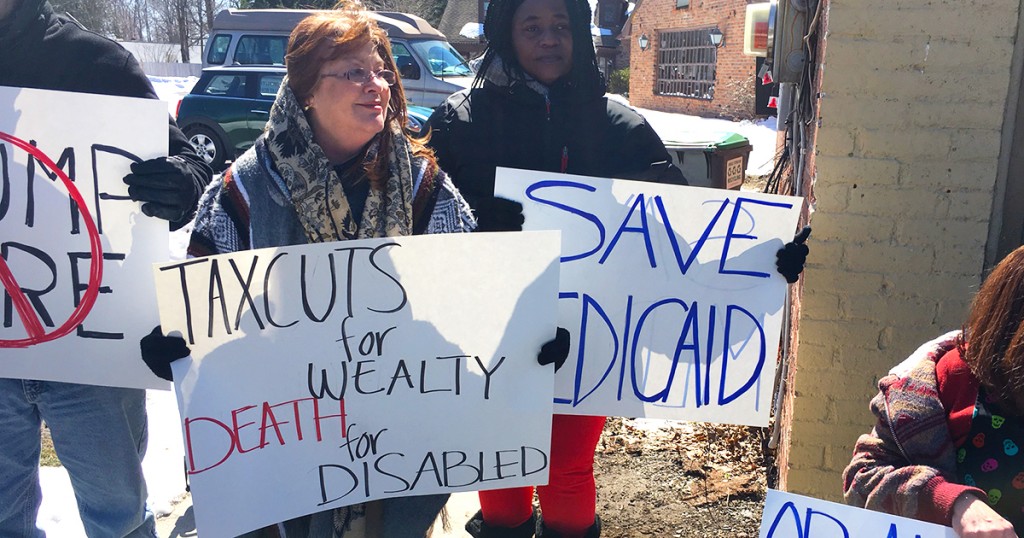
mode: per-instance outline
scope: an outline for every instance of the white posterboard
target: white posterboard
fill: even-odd
[[[167,104],[156,100],[27,89],[0,87],[0,281],[4,289],[0,328],[0,377],[33,379],[140,388],[169,388],[169,384],[153,375],[139,357],[139,340],[159,322],[150,268],[153,263],[168,259],[168,222],[143,216],[140,204],[130,200],[123,180],[132,162],[168,155]]]
[[[880,512],[769,489],[766,495],[760,530],[758,538],[859,538],[863,537],[882,538],[958,538],[952,528]]]
[[[247,251],[168,264],[155,270],[163,328],[181,333],[189,342],[193,357],[173,363],[198,529],[205,536],[228,536],[301,515],[380,498],[546,484],[550,440],[553,367],[539,365],[536,358],[542,344],[555,336],[559,241],[556,231],[513,234],[456,234],[363,240]]]
[[[793,237],[802,202],[800,198],[498,168],[495,195],[524,202],[525,230],[562,230],[559,325],[569,330],[574,338],[568,360],[556,376],[554,413],[674,419],[767,426],[787,282],[775,269],[776,251]]]

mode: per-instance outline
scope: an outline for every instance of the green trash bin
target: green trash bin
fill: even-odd
[[[696,186],[739,190],[745,178],[745,172],[752,147],[747,138],[736,132],[711,132],[709,133],[695,133],[687,139],[672,139],[663,141],[675,165],[680,168],[691,186]]]

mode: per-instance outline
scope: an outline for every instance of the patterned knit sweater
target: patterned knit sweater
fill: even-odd
[[[275,169],[262,137],[242,155],[224,175],[214,180],[201,198],[188,250],[188,255],[196,257],[260,248],[307,244],[307,238],[289,196],[287,186]],[[413,191],[413,234],[471,232],[477,225],[470,208],[445,173],[424,159],[414,158],[413,163],[414,180]]]
[[[959,331],[954,331],[925,344],[878,382],[880,393],[871,400],[870,407],[878,421],[870,434],[862,435],[857,441],[851,463],[844,471],[844,496],[847,504],[950,526],[953,503],[963,492],[974,492],[984,499],[986,495],[979,489],[956,483],[956,447],[966,436],[978,391],[978,383],[955,351]]]
[[[288,188],[273,162],[264,135],[251,148],[238,158],[224,175],[214,180],[201,198],[188,249],[189,256],[196,257],[270,247],[307,244],[309,239],[290,197]],[[428,160],[414,157],[412,161],[412,234],[471,232],[477,227],[471,209],[444,172]],[[377,535],[369,530],[366,504],[322,511],[283,523],[289,537],[316,538],[344,538]],[[398,526],[411,535],[422,535],[443,510],[447,494],[376,500],[385,519],[382,533],[389,536],[388,525]],[[244,535],[248,538],[264,536],[276,526]]]

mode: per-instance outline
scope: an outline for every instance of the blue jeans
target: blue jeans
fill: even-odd
[[[44,533],[35,524],[41,500],[38,471],[41,419],[49,426],[57,456],[69,474],[86,533],[90,538],[113,537],[152,538],[156,536],[154,519],[146,504],[147,492],[141,465],[147,442],[147,421],[144,390],[106,387],[44,381],[0,379],[0,538],[43,537]]]

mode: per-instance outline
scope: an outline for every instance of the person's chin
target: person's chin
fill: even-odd
[[[382,118],[381,119],[371,120],[366,123],[367,130],[372,132],[375,134],[380,132],[384,130],[385,124]]]
[[[550,85],[557,80],[567,74],[568,70],[564,69],[560,66],[548,65],[544,65],[538,66],[534,73],[534,78],[546,85]]]

